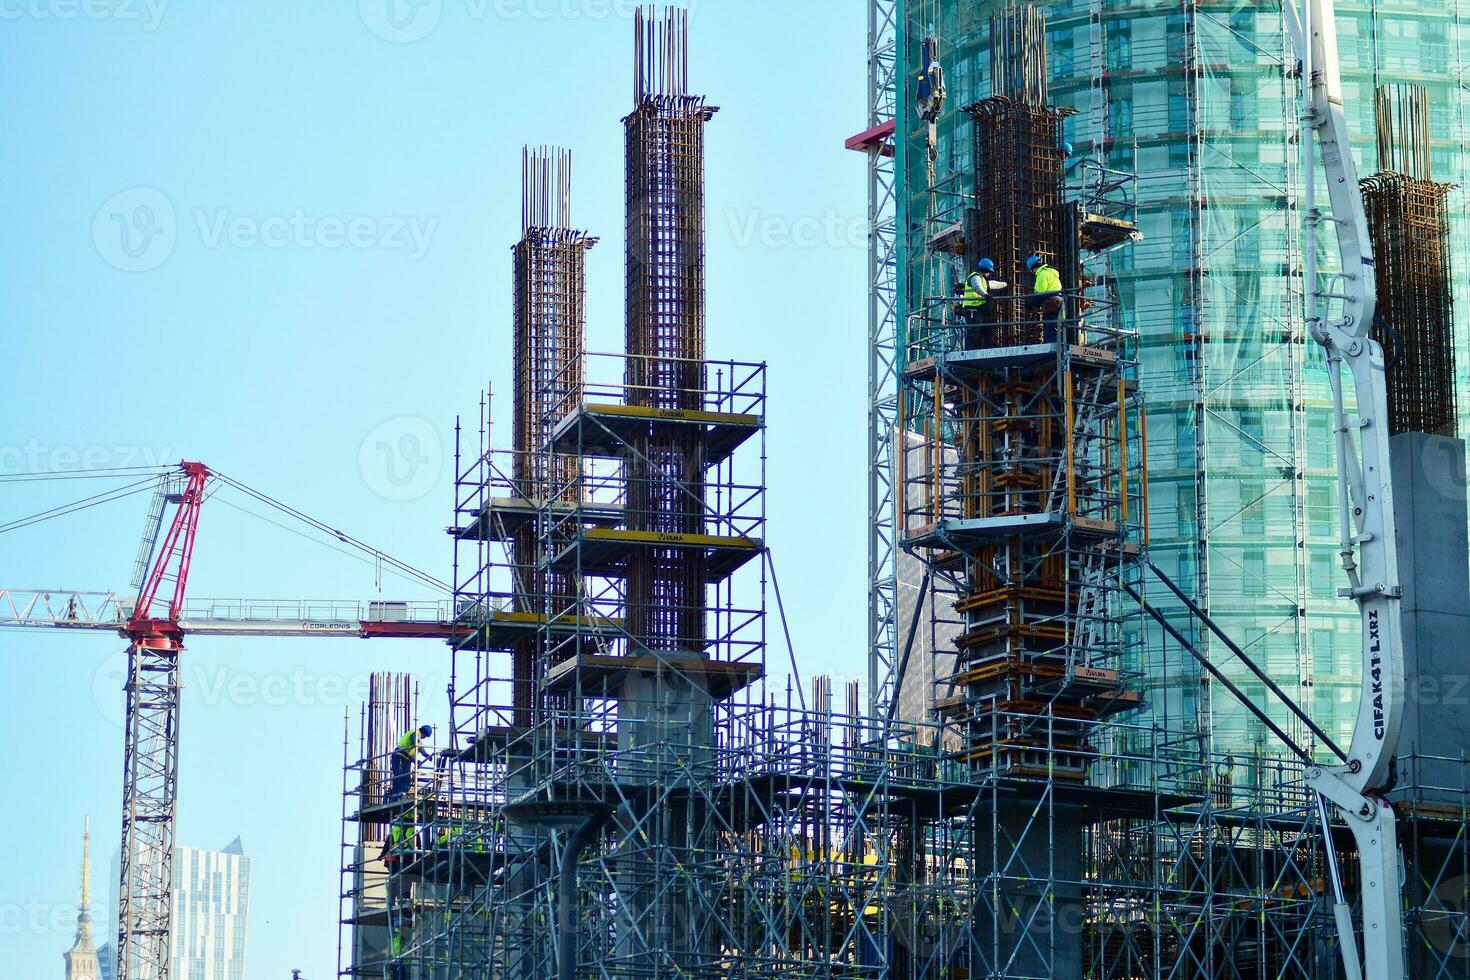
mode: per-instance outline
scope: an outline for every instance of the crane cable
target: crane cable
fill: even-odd
[[[377,565],[381,572],[385,565],[390,573],[444,593],[454,592],[450,584],[436,578],[280,501],[220,473],[210,471],[218,481],[306,524],[319,532],[330,535],[350,548],[363,553],[368,557],[355,556],[349,549],[338,548],[223,499],[223,504],[360,561]],[[172,467],[120,467],[69,473],[24,473],[0,475],[0,482],[46,481],[64,479],[119,479],[142,472],[149,473],[144,479],[0,524],[0,534],[21,529],[155,489],[171,474],[178,470]],[[212,499],[218,491],[218,484],[206,490],[206,499]]]
[[[50,482],[64,480],[118,479],[143,475],[161,477],[175,471],[174,467],[152,465],[133,467],[114,467],[69,471],[25,471],[10,473],[0,473],[0,483],[17,483]]]
[[[156,486],[162,477],[151,476],[143,480],[62,505],[25,517],[16,519],[0,525],[0,533],[18,530],[45,521],[65,516],[149,490]]]
[[[353,551],[335,546],[319,538],[313,537],[304,531],[241,506],[220,496],[218,503],[277,528],[358,562],[372,565],[376,559],[361,555]],[[421,584],[429,584],[437,590],[442,587],[440,583],[423,581],[423,573],[409,575],[391,570],[387,573],[399,578]],[[381,592],[381,569],[378,576],[378,588]],[[381,553],[375,553],[381,558]]]
[[[442,592],[451,593],[455,590],[450,584],[439,579],[383,552],[283,502],[269,496],[215,470],[211,470],[212,476],[227,485],[325,534],[330,535],[349,547],[354,548],[408,577]]]

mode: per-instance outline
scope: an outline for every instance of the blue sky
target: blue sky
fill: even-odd
[[[389,18],[385,0],[0,0],[0,208],[1,474],[196,459],[446,579],[455,415],[474,416],[479,389],[492,382],[509,405],[509,248],[518,233],[520,148],[524,143],[570,145],[577,157],[576,219],[603,240],[590,257],[590,346],[612,350],[622,341],[622,127],[631,98],[630,0],[426,0]],[[712,356],[770,362],[770,534],[804,672],[864,673],[864,165],[840,143],[864,125],[864,5],[823,0],[700,0],[692,13],[693,84],[722,109],[708,131],[709,337]],[[449,658],[436,643],[198,639],[188,652],[182,726],[180,843],[219,848],[240,834],[255,866],[249,978],[328,977],[335,968],[343,728],[372,669],[413,670],[430,705],[443,702]],[[9,977],[57,977],[72,934],[82,816],[94,818],[94,874],[104,879],[119,836],[121,640],[106,634],[64,635],[0,634],[0,725],[10,750],[0,755],[8,846],[0,857],[0,958]],[[236,510],[243,498],[221,494],[203,517],[191,590],[196,597],[391,599],[425,595],[362,564]],[[139,496],[0,536],[0,587],[125,589],[148,501]],[[0,483],[0,523],[96,492],[92,483]]]

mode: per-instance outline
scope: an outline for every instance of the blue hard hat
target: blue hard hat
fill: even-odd
[[[1043,259],[1038,255],[1031,255],[1026,262],[1026,267],[1028,271],[1033,271],[1043,264]]]
[[[1066,157],[1070,157],[1073,153],[1073,145],[1069,142],[1063,142],[1062,149]]]
[[[425,724],[419,730],[420,735],[425,738],[433,736],[433,726]]]
[[[996,267],[993,261],[989,258],[982,258],[977,265],[978,269],[987,273],[995,271]]]

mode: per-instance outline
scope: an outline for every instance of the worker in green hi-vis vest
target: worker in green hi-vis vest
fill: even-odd
[[[957,285],[957,293],[962,297],[959,306],[959,318],[967,327],[961,340],[962,346],[968,349],[975,349],[986,345],[979,329],[985,320],[984,311],[994,291],[1006,288],[1008,283],[991,277],[996,268],[994,261],[987,257],[979,260],[974,271],[961,283]]]
[[[392,780],[389,800],[400,800],[410,789],[413,767],[419,755],[428,753],[422,746],[433,734],[433,726],[423,725],[404,734],[398,742],[391,758],[391,766]]]
[[[1041,310],[1043,321],[1043,342],[1048,344],[1058,341],[1058,327],[1063,307],[1063,286],[1060,273],[1040,256],[1033,254],[1027,259],[1026,268],[1035,275],[1032,294],[1027,301],[1028,308]]]

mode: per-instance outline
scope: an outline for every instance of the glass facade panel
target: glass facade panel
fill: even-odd
[[[1142,241],[1122,256],[1120,293],[1141,336],[1141,380],[1150,404],[1151,546],[1157,562],[1205,604],[1231,634],[1265,636],[1271,669],[1285,690],[1311,705],[1323,727],[1346,738],[1355,712],[1359,623],[1353,605],[1335,594],[1340,582],[1334,538],[1336,482],[1324,358],[1304,330],[1296,68],[1278,8],[1208,0],[1190,4],[1105,0],[1042,0],[1052,47],[1051,101],[1077,108],[1066,134],[1080,156],[1098,156],[1139,173]],[[1346,101],[1363,175],[1376,169],[1372,94],[1376,85],[1411,80],[1431,89],[1434,178],[1458,185],[1450,202],[1452,252],[1469,255],[1465,94],[1457,83],[1470,41],[1470,0],[1392,4],[1344,2],[1337,7]],[[996,2],[913,0],[904,6],[900,42],[906,72],[898,131],[900,316],[944,286],[924,280],[923,225],[930,202],[922,123],[913,114],[911,89],[924,33],[941,37],[951,99],[939,126],[938,180],[966,171],[971,134],[961,107],[987,95],[988,21]],[[1211,731],[1221,751],[1251,751],[1261,743],[1258,725],[1224,692],[1203,681],[1192,661],[1153,631],[1148,636],[1149,702],[1162,723]],[[1458,384],[1465,385],[1470,367],[1463,316],[1457,326]],[[1324,285],[1335,272],[1335,250],[1326,231],[1318,247]],[[1455,270],[1455,303],[1467,310],[1470,261]],[[1201,638],[1201,644],[1238,683],[1246,671]],[[1270,706],[1275,719],[1306,742],[1306,735],[1282,707]]]

